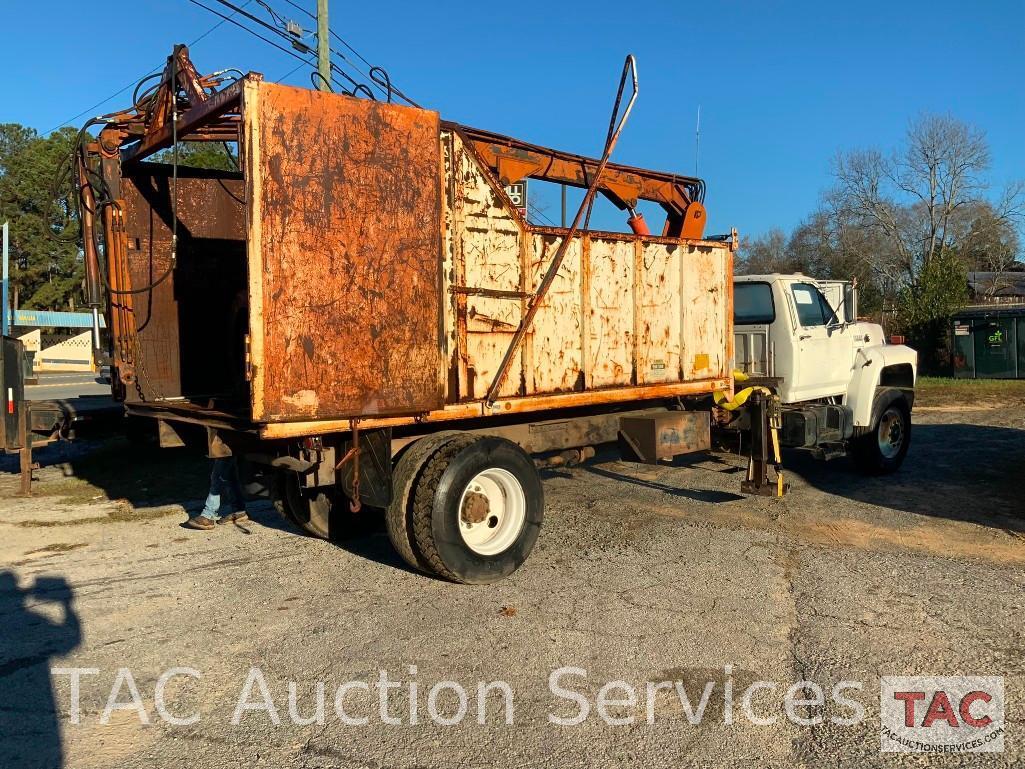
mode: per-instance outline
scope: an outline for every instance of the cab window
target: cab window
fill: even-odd
[[[760,282],[737,282],[734,287],[734,325],[771,324],[775,318],[774,302],[769,284]]]
[[[825,298],[816,286],[806,283],[794,283],[792,287],[792,294],[800,324],[804,327],[813,327],[834,324],[838,322],[836,314]]]

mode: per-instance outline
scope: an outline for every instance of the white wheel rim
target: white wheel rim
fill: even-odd
[[[903,417],[897,409],[891,407],[885,413],[880,421],[878,432],[878,443],[880,451],[885,458],[892,459],[898,455],[902,447],[905,438]]]
[[[526,513],[526,502],[524,490],[516,477],[508,471],[500,468],[489,468],[476,475],[462,492],[457,513],[459,532],[465,544],[475,553],[488,556],[500,553],[512,546],[519,536],[525,523]],[[487,509],[482,521],[467,520],[464,514],[471,496],[481,495],[487,499]]]

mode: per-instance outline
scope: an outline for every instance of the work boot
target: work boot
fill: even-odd
[[[221,517],[216,524],[237,523],[244,522],[249,520],[249,516],[245,510],[235,511],[227,515]]]
[[[199,530],[210,530],[215,528],[216,524],[213,520],[202,515],[197,515],[188,519],[184,526]]]

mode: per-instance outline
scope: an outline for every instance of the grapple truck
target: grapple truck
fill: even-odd
[[[77,156],[88,286],[94,305],[107,297],[115,392],[131,415],[156,419],[162,444],[175,446],[184,423],[204,426],[213,455],[233,453],[269,470],[276,506],[306,531],[325,538],[363,507],[383,509],[391,541],[410,566],[460,582],[490,582],[512,573],[534,548],[544,514],[539,466],[572,463],[593,455],[595,446],[619,441],[632,457],[651,462],[709,448],[714,398],[733,398],[733,252],[737,237],[704,238],[704,183],[696,178],[617,165],[608,160],[637,94],[636,64],[628,57],[602,158],[579,156],[446,121],[425,109],[267,83],[257,74],[201,77],[179,45],[156,84],[129,110],[105,117],[96,141],[84,141]],[[776,437],[781,403],[771,387],[759,385],[742,407],[750,457],[746,489],[761,493],[783,493]],[[586,190],[571,227],[536,227],[512,202],[505,187],[528,177]],[[146,159],[183,141],[232,142],[238,147],[238,171],[208,171]],[[629,214],[630,233],[593,231],[584,226],[597,194]],[[654,201],[666,212],[663,230],[654,236],[636,210],[639,201]]]

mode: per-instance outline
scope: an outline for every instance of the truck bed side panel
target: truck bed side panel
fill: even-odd
[[[728,244],[639,237],[626,234],[581,231],[573,240],[500,389],[499,398],[506,398],[725,379],[729,377],[733,343],[730,335],[732,255]],[[450,352],[447,403],[467,402],[483,398],[522,318],[530,294],[536,289],[567,231],[528,225],[512,206],[495,177],[457,131],[443,133],[448,206],[444,237],[448,341],[455,349]]]

